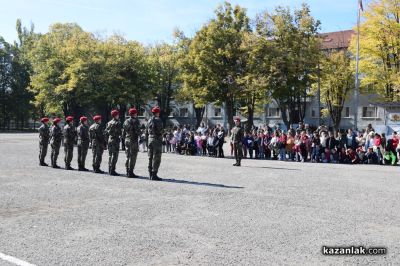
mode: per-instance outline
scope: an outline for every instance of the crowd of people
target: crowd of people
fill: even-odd
[[[287,161],[322,163],[365,164],[397,165],[400,158],[400,146],[398,133],[394,132],[389,136],[377,133],[371,125],[357,133],[350,129],[344,132],[335,132],[324,125],[313,130],[308,124],[300,123],[297,128],[291,127],[286,131],[268,126],[254,127],[250,130],[245,131],[241,146],[244,159],[261,159]],[[230,146],[230,155],[234,153],[233,140],[224,141],[228,134],[220,124],[208,128],[203,124],[196,130],[187,125],[177,126],[167,129],[163,135],[163,152],[170,152],[180,154],[219,157],[224,157],[223,144],[229,142]]]

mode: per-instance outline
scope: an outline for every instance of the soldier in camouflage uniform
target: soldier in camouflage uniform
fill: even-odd
[[[74,170],[71,166],[71,164],[73,156],[73,150],[76,138],[76,129],[73,124],[73,117],[69,115],[66,119],[66,126],[65,124],[63,131],[64,139],[64,143],[65,159],[64,157],[65,165],[65,169],[68,170]]]
[[[126,163],[127,177],[134,178],[138,178],[134,173],[134,169],[136,161],[139,148],[138,140],[141,133],[139,120],[137,117],[137,110],[134,108],[129,109],[129,113],[131,117],[127,119],[124,123],[123,128],[123,139],[125,139],[125,143]]]
[[[47,153],[48,145],[50,137],[50,129],[47,123],[49,122],[49,118],[45,117],[41,119],[42,124],[39,128],[39,140],[40,138],[39,145],[39,165],[42,166],[47,166],[49,165],[45,163],[45,158]]]
[[[155,106],[152,110],[153,116],[148,122],[146,129],[146,134],[148,142],[148,149],[149,163],[148,167],[150,178],[150,180],[161,181],[162,179],[157,176],[158,170],[161,162],[162,146],[162,142],[163,126],[162,122],[160,118],[160,108]]]
[[[244,130],[241,126],[240,123],[240,119],[241,118],[237,117],[233,120],[235,121],[235,126],[232,130],[232,134],[231,138],[233,143],[235,159],[236,159],[236,163],[232,165],[234,166],[241,166],[241,160],[243,156],[242,142],[243,140],[244,134]]]
[[[89,136],[89,127],[87,121],[87,117],[83,116],[80,119],[80,124],[77,129],[78,141],[78,170],[81,171],[87,171],[89,170],[85,168],[85,163],[90,141]]]
[[[57,160],[59,153],[60,148],[62,139],[63,136],[61,127],[59,126],[59,122],[62,120],[58,118],[53,119],[53,124],[50,130],[50,134],[51,156],[51,166],[54,168],[60,168],[57,164]]]
[[[118,162],[119,146],[120,139],[122,132],[122,126],[119,120],[119,112],[118,110],[114,110],[110,113],[113,118],[113,119],[107,123],[106,130],[106,134],[108,137],[109,162],[109,174],[113,176],[119,176],[119,175],[116,171],[115,172],[117,160]]]
[[[90,141],[92,145],[93,161],[93,169],[95,173],[104,173],[104,171],[100,170],[100,167],[104,150],[106,146],[106,140],[104,136],[104,133],[101,126],[101,116],[97,115],[92,118],[95,122],[94,124],[90,126],[89,131]]]

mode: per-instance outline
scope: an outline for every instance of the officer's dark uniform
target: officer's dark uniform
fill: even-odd
[[[50,142],[51,148],[51,164],[53,168],[59,168],[58,164],[57,166],[57,161],[61,144],[62,138],[63,136],[61,127],[57,124],[59,123],[55,121],[50,130],[50,134],[51,138]]]
[[[73,157],[73,150],[76,138],[76,129],[73,125],[73,121],[69,121],[64,127],[63,133],[64,135],[64,143],[65,159],[64,157],[65,165],[65,169],[68,170],[73,170],[72,166],[71,168],[71,164]]]
[[[97,122],[92,125],[91,125],[89,129],[90,141],[92,145],[93,160],[93,164],[92,164],[94,172],[97,173],[104,173],[100,168],[102,160],[102,156],[105,148],[107,144],[106,139],[105,139],[103,130],[99,122],[100,120],[99,116],[95,116],[94,119]]]
[[[48,146],[50,138],[50,129],[48,125],[46,124],[48,121],[48,119],[42,119],[43,123],[42,124],[39,128],[38,130],[39,132],[39,165],[42,166],[48,166],[45,162],[45,158],[47,154]]]
[[[77,129],[78,139],[78,166],[80,171],[88,171],[85,167],[85,163],[90,141],[89,134],[89,126],[85,124],[84,123],[87,120],[81,121],[81,123],[78,127]]]
[[[130,117],[124,122],[123,129],[123,139],[125,139],[126,167],[128,177],[136,177],[133,171],[135,166],[136,161],[139,148],[138,140],[141,132],[139,119],[134,117]]]
[[[163,127],[162,120],[158,117],[154,116],[148,121],[146,133],[147,132],[148,139],[148,149],[149,163],[148,168],[151,181],[152,180],[157,180],[155,181],[161,180],[157,175],[159,167],[161,162],[162,146],[162,141]],[[154,114],[154,107],[153,112]],[[158,111],[159,113],[159,108]]]
[[[122,127],[120,121],[114,118],[112,120],[107,123],[106,132],[108,139],[109,162],[109,174],[115,176],[120,175],[115,171],[116,169],[116,164],[118,160],[120,138],[122,133]],[[114,114],[113,117],[115,117]]]
[[[232,136],[231,136],[234,147],[234,154],[236,161],[237,162],[234,164],[232,165],[237,166],[241,166],[241,160],[243,156],[242,142],[243,140],[244,134],[244,130],[239,124],[232,129]],[[234,120],[238,120],[241,121],[238,118]]]

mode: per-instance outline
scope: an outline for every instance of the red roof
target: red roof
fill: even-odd
[[[324,50],[339,49],[346,49],[349,47],[351,39],[355,31],[351,30],[347,30],[345,31],[341,31],[325,33],[322,33],[319,35],[322,39],[322,49]]]

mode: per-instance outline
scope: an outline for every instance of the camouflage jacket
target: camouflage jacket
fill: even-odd
[[[68,124],[68,122],[64,127],[63,131],[64,139],[64,145],[73,145],[75,142],[77,134],[76,133],[76,129],[72,124]]]
[[[138,119],[136,118],[131,118],[133,117],[129,118],[124,122],[123,129],[123,138],[127,140],[135,140],[137,141],[141,133],[140,127],[140,123]]]
[[[63,135],[62,132],[61,127],[57,124],[58,125],[53,125],[50,130],[51,142],[53,144],[60,144],[62,140]]]
[[[163,125],[162,120],[158,117],[152,117],[148,122],[146,129],[146,133],[148,140],[149,144],[150,143],[154,141],[162,141],[163,129]]]
[[[97,147],[102,147],[104,148],[106,144],[106,140],[101,125],[97,123],[94,123],[94,124],[90,126],[89,131],[90,142],[92,143],[92,146]]]
[[[88,145],[90,141],[89,134],[89,128],[88,126],[84,124],[80,124],[77,129],[78,141],[78,145]]]
[[[114,119],[110,121],[107,124],[105,132],[108,138],[108,143],[119,143],[121,135],[122,135],[122,127],[120,121]]]
[[[241,144],[244,137],[244,131],[242,127],[240,126],[235,126],[232,130],[232,134],[231,138],[234,143],[237,144]]]
[[[48,125],[43,124],[39,127],[38,132],[39,130],[39,138],[41,143],[48,143],[50,139],[50,129]]]

